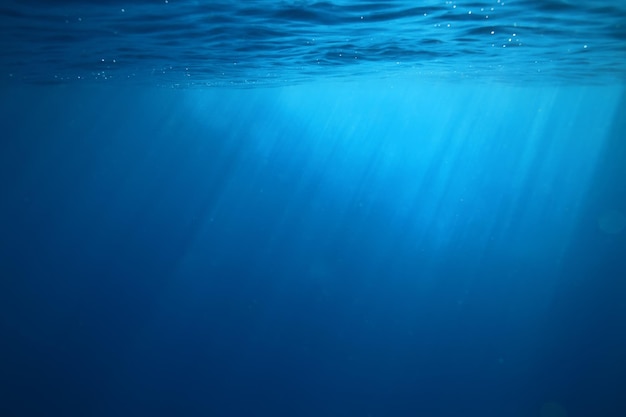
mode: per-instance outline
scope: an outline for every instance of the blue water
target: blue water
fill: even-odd
[[[548,79],[552,82],[601,83],[626,80],[626,3],[621,0],[433,0],[411,1],[404,0],[276,1],[108,0],[93,1],[67,0],[4,0],[0,9],[0,45],[1,81],[16,79],[37,84],[104,81],[190,86],[290,84],[322,78],[353,78],[356,74],[383,77],[407,76],[416,79],[466,79],[517,83]]]
[[[0,11],[0,416],[421,417],[623,417],[626,413],[626,131],[626,6],[621,1],[337,1],[333,2],[63,1],[3,1]]]

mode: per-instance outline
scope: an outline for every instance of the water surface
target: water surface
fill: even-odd
[[[343,78],[366,74],[389,78],[400,74],[416,79],[478,79],[519,83],[532,81],[604,83],[626,79],[626,7],[622,1],[568,1],[564,0],[420,1],[279,1],[261,0],[240,2],[224,1],[120,1],[102,2],[11,0],[0,6],[0,49],[1,77],[41,83],[111,80],[182,85],[283,84],[318,78]]]

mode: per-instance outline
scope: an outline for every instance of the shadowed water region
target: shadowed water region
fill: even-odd
[[[0,5],[0,416],[379,417],[624,417],[626,372],[626,166],[625,7],[623,1],[175,1],[6,1]]]

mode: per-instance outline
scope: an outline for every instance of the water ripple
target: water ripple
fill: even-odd
[[[9,0],[0,8],[0,79],[27,83],[122,82],[175,85],[233,85],[291,83],[322,78],[369,76],[387,77],[402,76],[498,81],[516,83],[609,83],[626,81],[626,6],[620,1],[594,0],[568,1],[564,0],[420,1],[277,1],[263,0],[240,2],[220,0],[208,3],[188,0],[149,1]]]

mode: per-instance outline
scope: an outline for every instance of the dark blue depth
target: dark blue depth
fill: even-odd
[[[0,246],[2,342],[1,406],[4,415],[416,416],[503,415],[526,416],[591,415],[619,415],[624,371],[625,272],[624,207],[624,97],[614,88],[533,90],[435,87],[400,89],[373,84],[322,85],[278,90],[171,92],[154,90],[38,88],[10,90],[1,102],[3,132],[1,174],[3,197]]]
[[[264,1],[12,1],[0,5],[0,416],[421,417],[621,417],[626,415],[626,167],[625,10],[619,1]]]

